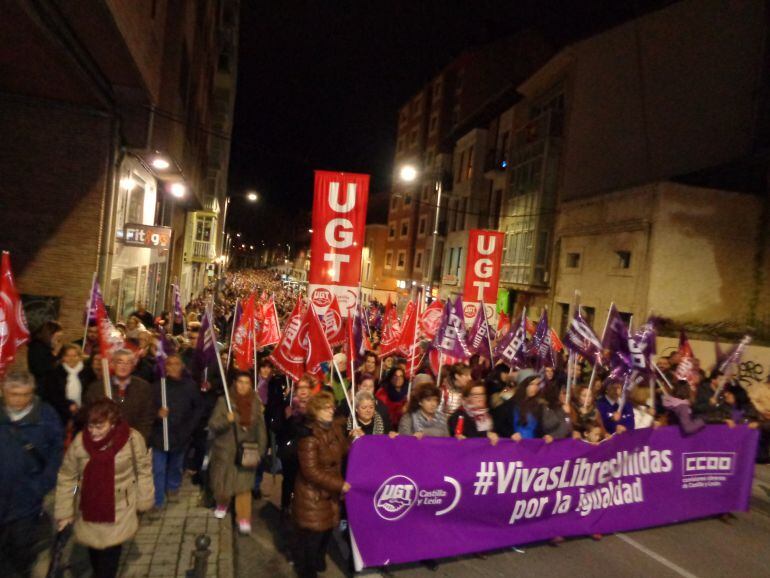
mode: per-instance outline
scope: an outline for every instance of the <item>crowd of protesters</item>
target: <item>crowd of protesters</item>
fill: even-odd
[[[770,392],[750,398],[734,378],[698,369],[699,380],[677,381],[678,352],[657,361],[672,388],[659,383],[653,396],[647,386],[638,386],[627,396],[600,372],[592,380],[590,366],[578,364],[569,393],[563,360],[541,371],[511,368],[474,356],[467,362],[446,364],[437,380],[426,359],[409,382],[406,359],[377,356],[377,330],[371,334],[372,347],[355,370],[355,394],[350,396],[354,414],[336,386],[308,374],[293,383],[275,369],[262,351],[256,372],[238,370],[228,358],[227,342],[231,334],[235,301],[255,292],[274,298],[280,319],[288,315],[302,292],[268,271],[239,271],[216,283],[185,307],[183,320],[166,311],[155,316],[142,306],[117,326],[126,344],[110,357],[109,384],[103,382],[97,327],[89,326],[84,342],[64,344],[62,326],[51,320],[38,329],[28,349],[28,371],[11,371],[3,380],[0,419],[0,576],[28,576],[38,555],[50,545],[53,529],[64,532],[72,528],[76,541],[87,547],[95,578],[116,576],[122,545],[137,532],[139,512],[156,512],[175,500],[186,471],[200,487],[216,518],[225,518],[232,509],[240,533],[251,533],[252,501],[261,497],[260,482],[266,470],[283,473],[280,505],[282,523],[294,525],[291,559],[299,576],[314,576],[325,569],[325,555],[333,530],[341,527],[343,495],[350,489],[343,473],[349,445],[363,435],[487,438],[490,442],[541,438],[546,444],[567,437],[594,443],[639,428],[678,425],[687,436],[710,424],[744,425],[762,429],[757,460],[767,463],[770,434]],[[203,363],[196,353],[204,308],[211,301],[220,359]],[[161,328],[171,336],[175,349],[165,357],[165,404],[157,369]],[[55,492],[54,521],[49,520],[42,505],[48,493]],[[350,386],[346,360],[339,359],[345,388]],[[226,370],[223,383],[218,362]]]

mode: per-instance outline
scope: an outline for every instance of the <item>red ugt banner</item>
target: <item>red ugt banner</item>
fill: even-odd
[[[364,243],[369,181],[369,175],[337,172],[315,171],[315,181],[312,223],[313,229],[311,261],[309,275],[309,296],[319,315],[323,315],[331,302],[333,293],[337,297],[343,316],[347,316],[356,303],[360,277],[361,255]]]
[[[495,314],[504,237],[504,232],[488,230],[470,230],[465,276],[465,283],[463,295],[464,306],[464,315],[466,324],[471,324],[475,320],[478,304],[482,302],[488,305],[487,316],[489,324],[493,323],[493,318]]]

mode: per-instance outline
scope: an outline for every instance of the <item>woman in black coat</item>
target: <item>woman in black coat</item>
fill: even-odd
[[[65,429],[69,422],[74,419],[82,404],[86,387],[97,379],[90,366],[84,363],[80,347],[74,344],[66,344],[61,349],[61,362],[45,377],[42,385],[38,391],[41,398],[55,409],[61,420]],[[80,428],[78,423],[74,423],[77,432]]]
[[[42,388],[49,374],[56,368],[62,345],[62,327],[58,322],[48,320],[34,334],[28,346],[28,368],[35,378],[37,389]]]

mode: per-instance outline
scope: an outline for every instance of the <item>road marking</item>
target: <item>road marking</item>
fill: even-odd
[[[626,535],[621,533],[616,533],[615,536],[662,564],[674,572],[685,578],[698,578],[697,576],[652,550]]]

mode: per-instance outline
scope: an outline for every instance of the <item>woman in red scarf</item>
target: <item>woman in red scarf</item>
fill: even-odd
[[[450,417],[448,421],[449,434],[459,439],[482,437],[488,437],[494,446],[497,442],[499,437],[494,431],[493,419],[488,409],[486,388],[481,381],[474,381],[469,383],[463,388],[461,405]]]
[[[138,512],[149,510],[155,501],[150,458],[142,435],[132,429],[121,419],[119,406],[110,399],[102,399],[85,408],[86,428],[77,435],[68,449],[58,475],[55,506],[55,516],[60,530],[74,522],[74,534],[77,541],[88,547],[94,578],[113,578],[117,573],[122,544],[134,536],[138,528]]]

